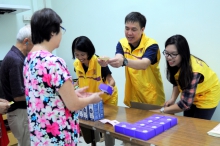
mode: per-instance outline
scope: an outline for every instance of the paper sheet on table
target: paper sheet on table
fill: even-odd
[[[207,133],[212,136],[219,137],[220,137],[220,124],[217,125],[217,126],[208,132]]]
[[[114,120],[102,119],[103,120],[98,120],[101,122],[105,124],[108,123],[112,125],[112,126],[116,126],[114,125],[121,123],[116,120]]]

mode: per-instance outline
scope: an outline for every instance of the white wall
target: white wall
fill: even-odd
[[[0,4],[4,4],[28,6],[31,8],[30,10],[15,14],[5,13],[4,15],[0,15],[0,60],[2,60],[8,51],[11,49],[12,45],[15,45],[16,43],[16,36],[20,28],[24,26],[25,25],[30,23],[30,21],[24,21],[23,18],[24,15],[28,16],[32,16],[33,12],[44,7],[44,1],[42,0],[18,0],[20,1],[12,0],[0,0]],[[50,6],[50,0],[47,0],[47,5]]]
[[[0,56],[0,60],[2,60],[7,52],[9,51],[12,45],[15,45],[16,41],[16,36],[20,28],[27,24],[30,24],[30,21],[23,20],[23,16],[29,16],[31,17],[34,12],[45,7],[50,8],[51,8],[51,0],[21,0],[17,1],[13,0],[0,0],[0,4],[6,4],[24,6],[29,6],[30,8],[30,10],[22,12],[15,14],[8,14],[0,15],[0,34],[7,34],[7,36],[0,35],[0,52],[1,52]],[[52,53],[56,55],[56,51],[55,49]]]
[[[216,0],[212,0],[208,1],[204,0],[187,0],[183,1],[169,0],[164,1],[142,0],[119,0],[105,1],[95,0],[91,1],[83,0],[79,1],[75,0],[69,0],[55,1],[46,0],[46,7],[51,7],[60,15],[63,20],[63,25],[67,30],[63,37],[60,47],[56,50],[56,54],[61,57],[64,58],[73,77],[75,77],[72,64],[73,62],[71,49],[72,41],[77,37],[81,35],[85,35],[89,37],[95,46],[97,54],[113,57],[115,53],[115,48],[117,43],[120,38],[124,37],[124,19],[127,14],[132,11],[138,11],[145,15],[147,19],[147,22],[145,32],[148,36],[154,38],[159,44],[161,51],[164,50],[164,44],[167,38],[175,34],[180,34],[186,37],[191,49],[191,53],[199,57],[208,63],[208,64],[218,75],[220,78],[220,69],[218,63],[220,61],[219,54],[220,14],[220,1]],[[17,1],[13,0],[0,0],[0,3],[7,4],[29,5],[32,9],[32,10],[15,15],[0,15],[0,59],[3,58],[13,44],[15,44],[15,37],[19,28],[27,23],[22,20],[22,16],[25,14],[33,14],[34,11],[44,7],[44,0],[21,0]],[[119,101],[118,105],[123,106],[125,76],[123,67],[116,69],[110,67],[119,90]],[[169,99],[171,94],[172,86],[167,80],[165,76],[165,59],[162,55],[160,66],[166,97],[166,99]],[[212,119],[216,121],[220,121],[220,107],[218,107]]]

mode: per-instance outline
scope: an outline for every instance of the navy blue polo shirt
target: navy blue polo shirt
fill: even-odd
[[[148,50],[147,48],[144,54],[143,54],[142,58],[148,58],[151,62],[152,65],[156,63],[157,61],[157,54],[159,47],[157,44],[152,44],[152,45],[148,47]],[[119,41],[116,47],[116,53],[114,54],[122,54],[124,57],[124,52],[122,46],[120,42]],[[137,47],[132,46],[129,42],[129,44],[133,52],[133,50],[134,50],[139,46],[140,42],[139,43],[137,46]]]
[[[0,76],[3,92],[4,90],[5,99],[9,101],[14,101],[14,102],[8,110],[8,112],[15,111],[13,110],[20,109],[25,109],[27,108],[26,101],[15,102],[13,98],[25,95],[24,85],[23,74],[23,68],[25,57],[19,49],[14,46],[12,46],[11,50],[7,53],[1,64]]]

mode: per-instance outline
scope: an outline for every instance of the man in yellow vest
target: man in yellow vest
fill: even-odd
[[[145,103],[159,105],[163,105],[165,101],[165,97],[164,92],[163,85],[159,68],[160,54],[159,46],[156,41],[146,36],[144,32],[146,22],[146,18],[141,13],[137,12],[130,12],[125,18],[125,38],[121,39],[118,43],[116,49],[116,54],[114,58],[112,58],[105,62],[106,61],[99,60],[100,65],[105,67],[108,63],[113,67],[117,68],[125,65],[126,80],[125,87],[125,92],[124,101],[125,105],[130,106],[130,101],[142,103]]]

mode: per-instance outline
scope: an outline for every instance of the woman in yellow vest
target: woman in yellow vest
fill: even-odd
[[[98,62],[98,57],[95,53],[95,49],[90,39],[85,36],[80,36],[75,39],[72,44],[72,53],[74,60],[75,58],[74,65],[75,70],[78,78],[78,86],[81,88],[87,86],[88,86],[88,88],[87,92],[100,92],[99,86],[102,82],[103,83],[110,85],[114,90],[113,94],[111,95],[105,94],[101,95],[102,99],[105,105],[106,104],[117,105],[118,99],[118,95],[117,88],[115,85],[115,81],[112,76],[110,70],[107,65],[107,67],[101,67]]]
[[[112,76],[110,70],[107,65],[106,67],[101,67],[98,62],[98,57],[95,53],[95,48],[90,39],[85,36],[80,36],[75,39],[72,44],[72,53],[74,60],[75,58],[74,65],[75,71],[78,78],[77,82],[79,87],[81,88],[87,86],[88,86],[88,88],[87,92],[96,92],[100,91],[99,86],[102,82],[109,85],[114,89],[112,95],[104,94],[101,95],[104,104],[109,104],[117,106],[118,98],[118,93],[117,88],[115,85],[115,81]],[[93,141],[91,138],[91,131],[88,129],[81,127],[82,132],[84,138],[87,143],[89,143]],[[99,139],[97,135],[95,136],[97,142]]]
[[[170,100],[165,103],[165,107],[160,109],[160,112],[165,113],[175,113],[179,112],[184,111],[184,116],[205,119],[209,120],[211,119],[220,100],[220,82],[215,72],[202,60],[190,54],[190,50],[187,41],[183,36],[179,35],[175,35],[167,39],[165,45],[165,49],[163,53],[165,55],[167,62],[167,78],[173,85],[173,90],[172,95]],[[181,98],[179,102],[175,103],[175,102],[180,92],[181,93],[180,98]]]

